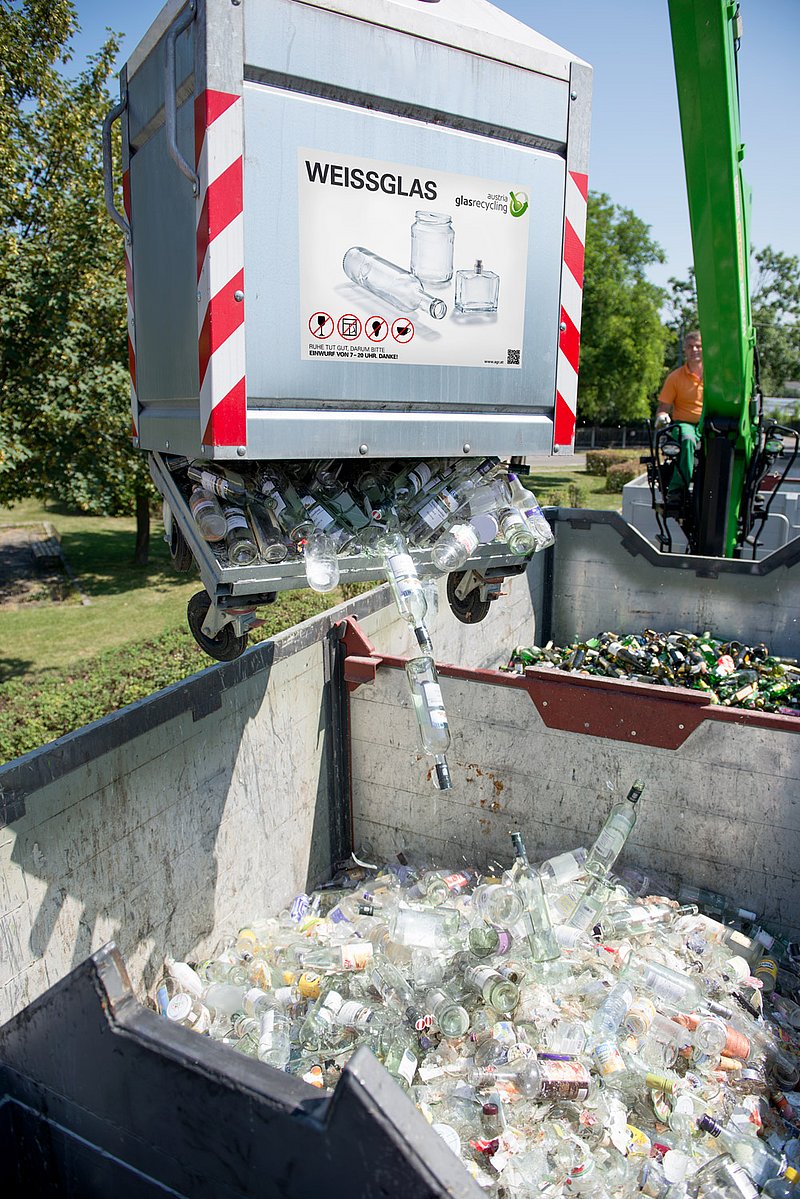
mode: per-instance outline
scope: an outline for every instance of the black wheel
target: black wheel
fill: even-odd
[[[206,591],[202,590],[191,597],[187,606],[187,618],[190,629],[195,639],[206,654],[219,661],[232,661],[239,657],[244,651],[247,645],[247,635],[239,636],[235,634],[232,623],[225,625],[215,637],[211,638],[204,633],[202,627],[211,604],[210,597]]]
[[[165,528],[168,528],[169,550],[172,567],[179,573],[187,573],[194,567],[194,560],[191,550],[174,516],[165,501],[163,511]]]
[[[447,580],[447,598],[453,613],[460,622],[467,624],[479,623],[486,617],[489,611],[491,600],[481,600],[479,588],[475,588],[463,599],[456,595],[456,591],[464,577],[464,572],[449,573]]]

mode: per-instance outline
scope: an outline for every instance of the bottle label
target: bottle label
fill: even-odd
[[[417,572],[411,555],[407,554],[396,554],[388,557],[388,565],[399,587],[409,575],[416,576]]]
[[[222,497],[227,496],[232,491],[226,480],[209,471],[201,470],[199,482],[201,486],[213,492]]]
[[[267,998],[266,993],[260,988],[254,987],[245,992],[243,999],[243,1009],[252,1016],[255,1005],[262,997]]]
[[[619,1050],[612,1040],[597,1044],[594,1050],[594,1056],[599,1071],[603,1077],[609,1077],[625,1071],[625,1065]]]
[[[426,462],[420,462],[408,475],[408,483],[413,495],[422,490],[432,477],[432,471]]]
[[[443,709],[443,699],[440,685],[437,683],[426,682],[422,684],[422,689],[425,696],[426,706],[430,709]]]
[[[336,1019],[338,1024],[353,1027],[363,1026],[369,1022],[372,1017],[372,1010],[368,1007],[364,1006],[353,1000],[348,1000],[342,1004],[337,1013]]]
[[[677,1004],[686,998],[686,987],[678,980],[665,978],[652,970],[645,969],[642,984],[666,1001]]]
[[[444,877],[443,881],[450,891],[458,891],[469,884],[472,876],[464,873],[459,872]]]
[[[457,495],[446,488],[439,492],[437,497],[447,510],[451,514],[458,509],[460,503]]]
[[[413,1053],[409,1050],[405,1050],[402,1057],[397,1071],[398,1075],[406,1081],[410,1087],[417,1069],[417,1059]]]
[[[420,510],[418,515],[429,528],[436,529],[447,517],[450,511],[442,504],[435,499],[427,502]]]
[[[583,1064],[577,1061],[545,1061],[539,1060],[542,1097],[549,1100],[572,1100],[585,1099],[588,1095],[590,1080],[589,1073]]]
[[[333,517],[310,496],[304,496],[302,502],[307,509],[307,513],[309,518],[318,530],[324,531],[331,527],[335,522]]]
[[[262,1015],[260,1023],[260,1035],[259,1042],[261,1047],[266,1048],[272,1048],[273,1044],[273,1037],[275,1021],[275,1013],[274,1009],[270,1009]]]
[[[327,914],[332,923],[337,924],[343,922],[350,922],[349,918],[338,905]]]
[[[293,902],[290,909],[290,917],[295,923],[300,923],[307,914],[310,909],[311,903],[310,897],[306,894],[301,894],[296,897]]]
[[[226,526],[229,533],[238,528],[242,528],[246,530],[249,528],[247,520],[242,510],[237,508],[228,508],[225,514]]]
[[[274,993],[275,1000],[278,1005],[284,1007],[288,1006],[295,1000],[292,986],[284,986],[276,989]]]
[[[469,556],[479,545],[479,539],[473,528],[469,525],[455,525],[450,531],[451,536]]]
[[[609,856],[615,856],[621,851],[630,828],[629,823],[624,817],[611,817],[607,825],[603,828],[598,836],[590,856],[595,858],[600,857],[604,859]]]
[[[638,1036],[644,1035],[649,1029],[656,1015],[656,1008],[652,1001],[644,997],[636,999],[629,1009],[624,1022],[627,1029]]]
[[[358,971],[363,970],[370,964],[373,958],[374,950],[372,942],[367,942],[344,945],[340,947],[342,964],[346,970]]]

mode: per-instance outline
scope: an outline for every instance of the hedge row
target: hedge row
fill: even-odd
[[[586,473],[595,476],[607,476],[610,468],[620,463],[627,463],[632,461],[633,450],[626,449],[588,450],[586,456]]]
[[[626,483],[630,482],[645,472],[645,468],[638,458],[616,463],[608,469],[606,475],[605,492],[619,492]]]

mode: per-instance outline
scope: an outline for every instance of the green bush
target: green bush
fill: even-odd
[[[624,449],[607,449],[605,450],[592,450],[586,452],[586,474],[598,476],[606,476],[610,468],[616,464],[628,461],[630,457],[631,451]]]
[[[636,478],[644,472],[644,467],[637,458],[618,463],[609,469],[606,475],[605,491],[610,492],[616,492],[621,491],[624,485]]]
[[[6,762],[203,669],[213,664],[184,625],[149,641],[129,643],[97,655],[69,669],[53,669],[32,677],[16,678],[0,686],[0,763]],[[370,588],[375,584],[348,584],[324,596],[307,590],[281,593],[276,603],[258,610],[264,625],[250,633],[249,644],[260,642]]]

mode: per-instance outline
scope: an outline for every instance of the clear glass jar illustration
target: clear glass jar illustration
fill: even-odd
[[[441,319],[446,315],[447,306],[444,301],[427,293],[419,279],[415,275],[362,247],[351,247],[344,256],[343,267],[345,273],[351,280],[392,305],[402,312],[413,312],[420,308],[425,309],[433,319]]]
[[[456,272],[455,295],[455,310],[461,314],[482,313],[496,313],[498,308],[500,277],[495,273],[484,269],[482,260],[477,259],[474,270],[460,270]]]
[[[424,285],[439,285],[447,283],[452,279],[453,271],[454,232],[449,214],[418,210],[414,222],[411,227],[411,247],[410,270]]]

